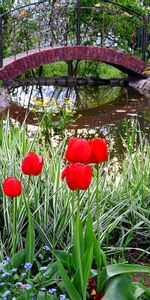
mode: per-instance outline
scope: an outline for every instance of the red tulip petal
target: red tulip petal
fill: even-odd
[[[63,181],[66,176],[68,167],[69,167],[69,165],[67,166],[63,169],[61,176],[61,178]]]
[[[106,141],[105,139],[97,138],[93,139],[92,139],[89,143],[91,147],[91,155],[89,161],[91,163],[96,163],[108,161],[108,151]]]
[[[22,186],[20,180],[16,179],[13,177],[8,177],[4,182],[2,186],[3,190],[4,193],[8,196],[13,198],[14,197],[20,196],[20,195],[22,191]]]
[[[37,153],[31,152],[29,152],[25,157],[22,162],[22,172],[26,175],[31,175],[35,176],[39,175],[42,171],[43,166],[44,162],[44,159],[36,154]]]
[[[66,182],[68,186],[71,190],[75,190],[79,189],[83,190],[88,188],[91,182],[92,176],[92,169],[90,166],[86,165],[86,166],[80,163],[74,163],[70,164],[63,170],[62,175],[62,179],[66,178]]]
[[[68,143],[67,148],[65,155],[65,159],[69,161],[71,161],[70,156],[71,158],[71,149],[73,145],[79,138],[75,137],[71,137],[73,138],[70,138]]]
[[[33,168],[32,159],[31,157],[27,155],[23,160],[22,165],[22,172],[26,175],[32,175]]]
[[[76,190],[78,189],[77,180],[77,175],[76,164],[72,164],[74,163],[70,164],[67,166],[67,170],[65,171],[67,171],[66,176],[66,182],[68,186],[71,190]]]
[[[82,190],[88,189],[89,186],[91,182],[92,178],[92,168],[88,165],[84,166],[80,169],[79,176],[80,174],[79,179],[78,188]]]
[[[91,148],[87,140],[83,139],[75,138],[71,138],[68,145],[66,152],[65,159],[73,162],[76,163],[81,162],[79,163],[84,163],[88,161],[90,157],[91,153]]]

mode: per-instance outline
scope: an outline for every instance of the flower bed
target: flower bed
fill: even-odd
[[[89,141],[77,138],[70,138],[65,154],[65,160],[70,161],[64,168],[64,161],[59,158],[64,155],[64,141],[58,149],[52,149],[51,145],[42,145],[41,156],[34,145],[40,146],[33,139],[27,152],[27,141],[24,130],[14,137],[15,145],[11,144],[11,136],[3,141],[2,147],[5,147],[6,159],[2,162],[3,178],[2,188],[4,193],[1,197],[3,201],[3,221],[2,236],[7,237],[7,239],[2,239],[2,258],[7,254],[12,255],[2,260],[0,267],[0,294],[3,300],[12,299],[61,299],[82,300],[91,299],[102,300],[131,299],[149,299],[149,290],[142,284],[136,284],[131,281],[130,274],[138,272],[149,273],[150,267],[129,264],[125,261],[121,263],[114,260],[108,264],[108,254],[102,250],[103,234],[102,216],[108,217],[110,212],[115,211],[106,195],[102,198],[102,193],[107,179],[104,175],[104,163],[108,164],[108,155],[107,144],[104,139],[97,138]],[[141,188],[139,180],[131,191],[135,195]],[[108,227],[110,236],[115,224],[111,222]],[[21,167],[14,162],[14,157],[21,161]],[[106,190],[109,193],[110,180]],[[7,248],[8,238],[11,248]],[[136,168],[138,168],[137,160],[135,160]],[[51,160],[49,150],[53,156]],[[146,187],[144,192],[147,198]],[[66,184],[61,181],[65,179]],[[106,215],[107,206],[109,210]],[[127,213],[124,210],[123,216]],[[122,202],[120,207],[125,204]],[[51,161],[51,167],[48,162]],[[118,207],[118,203],[114,204]]]

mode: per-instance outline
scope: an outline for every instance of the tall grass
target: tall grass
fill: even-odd
[[[23,186],[23,194],[17,199],[16,232],[16,238],[18,250],[24,247],[24,242],[27,226],[27,216],[24,199],[28,197],[36,231],[36,249],[39,249],[43,244],[47,244],[53,249],[68,249],[71,245],[72,220],[71,215],[71,205],[72,193],[61,180],[61,171],[65,164],[63,157],[65,152],[66,138],[56,148],[49,144],[45,144],[44,139],[39,129],[33,137],[29,138],[25,123],[22,127],[18,128],[11,125],[8,117],[5,123],[1,124],[0,133],[0,181],[2,185],[5,178],[9,176],[14,176],[21,179]],[[143,253],[150,254],[149,244],[150,238],[149,228],[150,224],[150,172],[149,168],[150,164],[150,145],[140,133],[137,138],[135,125],[132,131],[129,135],[128,142],[125,146],[126,150],[124,159],[118,167],[113,159],[106,164],[100,166],[100,172],[98,192],[99,196],[99,211],[100,233],[100,239],[102,247],[106,247],[109,254],[115,253],[117,248],[122,251],[130,248],[139,250]],[[1,257],[5,254],[10,254],[12,247],[12,201],[3,194],[0,187],[0,221],[1,231],[0,235],[1,251]],[[42,174],[38,177],[32,177],[30,183],[30,189],[28,189],[28,176],[23,175],[21,171],[21,162],[26,153],[31,150],[36,152],[44,157],[44,168]],[[93,217],[95,233],[97,233],[96,210],[96,188],[95,184],[96,180],[93,180],[89,191],[84,191],[80,193],[81,201],[81,215],[83,222],[86,221],[89,209]],[[77,205],[78,197],[75,192],[75,213],[77,210]],[[139,137],[139,146],[135,148],[135,140]],[[93,168],[93,176],[96,176],[96,170]],[[126,128],[128,134],[130,129]]]

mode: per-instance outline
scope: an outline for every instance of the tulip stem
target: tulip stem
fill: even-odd
[[[28,193],[27,204],[27,209],[28,223],[30,220],[30,191],[29,193],[30,189],[30,183],[31,177],[29,174],[27,187],[27,191],[29,194]]]
[[[90,214],[90,203],[91,205],[90,200],[90,187],[88,190],[88,217]]]
[[[96,177],[96,210],[97,226],[98,242],[98,243],[100,247],[100,229],[99,214],[99,165],[97,162],[96,167],[96,172],[97,170]]]
[[[71,201],[72,211],[71,209],[72,220],[72,227],[71,225],[72,229],[72,239],[73,241],[74,231],[74,197],[75,199],[74,195],[75,197],[74,191],[73,189],[72,194]]]
[[[16,221],[17,206],[17,197],[13,198],[12,197],[13,205],[13,212],[12,219],[13,217],[12,222],[12,257],[13,259],[15,254],[16,248],[16,238],[17,240],[16,233],[16,227],[17,219]]]
[[[77,200],[78,201],[77,204],[78,212],[78,216],[80,216],[80,190],[77,191],[77,197],[78,195]]]

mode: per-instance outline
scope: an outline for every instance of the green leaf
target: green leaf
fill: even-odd
[[[107,279],[117,275],[119,274],[132,273],[138,273],[140,272],[145,273],[149,273],[150,271],[150,267],[145,266],[141,265],[124,264],[113,264],[115,265],[111,265],[107,266]]]
[[[97,291],[101,291],[101,293],[104,289],[106,284],[107,278],[107,271],[105,267],[101,272],[98,268],[97,275]]]
[[[71,267],[71,263],[72,259],[71,258],[71,254],[70,254],[67,252],[59,250],[56,250],[53,252],[57,259],[60,260],[63,264],[64,265],[68,267],[69,268]]]
[[[142,178],[138,181],[137,182],[132,192],[132,195],[135,196],[137,192],[138,192],[141,185],[143,181],[143,175]]]
[[[57,262],[59,271],[61,276],[64,283],[64,285],[69,295],[72,300],[82,300],[82,299],[79,294],[72,282],[68,276],[61,262],[59,261]]]
[[[28,300],[28,297],[27,292],[23,292],[22,291],[21,296],[17,296],[18,298],[16,299],[21,300]]]
[[[84,243],[85,251],[92,245],[93,241],[93,235],[94,233],[93,228],[93,224],[91,215],[88,215],[88,218],[85,231],[84,239]]]
[[[145,291],[146,291],[146,287],[142,284],[139,282],[137,283],[135,283],[134,286],[134,295],[136,298],[137,300],[140,296],[144,295]]]
[[[33,222],[36,229],[41,239],[45,245],[46,245],[51,249],[52,249],[52,245],[49,239],[42,228],[34,218],[33,217]]]
[[[93,224],[91,215],[89,215],[88,218],[87,224],[85,232],[84,241],[85,249],[89,248],[94,242],[94,255],[98,268],[99,266],[100,270],[103,265],[105,267],[107,264],[106,256],[105,255],[103,251],[103,250],[100,249],[100,245],[99,245],[94,232],[93,229]]]
[[[90,276],[91,267],[92,263],[93,255],[93,245],[89,248],[91,249],[87,249],[87,253],[86,251],[82,264],[83,274],[83,289],[86,296],[86,294],[88,280]]]
[[[145,273],[149,273],[150,271],[150,267],[141,266],[139,265],[121,264],[113,264],[115,265],[110,265],[103,269],[100,273],[100,283],[97,287],[97,290],[100,291],[104,290],[106,283],[107,285],[107,280],[108,280],[113,277],[117,275],[125,274],[136,273],[142,272]]]
[[[93,238],[94,248],[94,255],[97,265],[98,268],[101,268],[102,262],[101,254],[100,247],[96,238],[95,234],[93,234]]]
[[[26,257],[26,262],[34,263],[33,262],[34,258],[35,244],[35,233],[33,223],[32,216],[30,212],[29,224],[27,230],[25,245]]]
[[[87,250],[83,258],[82,257],[82,262],[83,278],[83,293],[85,293],[87,285],[88,280],[90,276],[91,267],[93,255],[93,245],[88,249]],[[75,277],[74,275],[73,283],[76,287],[79,290],[77,291],[82,291],[82,288],[80,279],[79,268],[76,272]],[[82,294],[81,292],[80,294]]]
[[[99,245],[94,232],[93,229],[93,224],[91,216],[89,214],[88,219],[85,234],[84,238],[85,248],[86,248],[92,244],[94,245],[93,254],[93,255],[95,258],[97,265],[97,290],[100,291],[101,291],[104,286],[105,280],[106,282],[107,274],[104,270],[101,278],[101,268],[106,266],[107,265],[107,261],[106,256],[103,251],[103,250],[100,249],[100,245]]]
[[[37,300],[51,300],[55,299],[53,295],[48,295],[46,292],[46,296],[44,292],[39,292],[37,296]]]
[[[82,263],[81,263],[83,255],[84,243],[82,230],[82,226],[81,222],[79,218],[79,215],[77,215],[75,230],[74,240],[73,245],[73,265],[74,265],[76,270],[80,269],[79,270],[79,278],[81,283],[82,289],[82,293],[83,291],[83,278]]]
[[[51,263],[47,266],[48,268],[44,273],[44,278],[42,279],[43,285],[43,286],[47,286],[53,283],[56,283],[57,282],[58,274],[58,269],[57,262],[53,262],[55,263]],[[41,279],[41,272],[38,273],[34,276],[33,281],[35,283],[40,281]]]
[[[132,289],[132,285],[130,276],[126,274],[121,274],[123,275],[114,276],[109,282],[105,292],[105,297],[104,295],[103,300],[136,300],[136,299],[133,293]]]
[[[79,215],[77,215],[76,224],[76,226],[75,231],[76,229],[75,236],[75,241],[77,237],[78,241],[79,239],[80,253],[82,258],[84,254],[84,244],[83,233],[83,229],[81,221]]]
[[[25,263],[26,253],[26,251],[25,250],[21,250],[15,254],[13,258],[12,263],[13,268],[18,268],[23,264]]]

